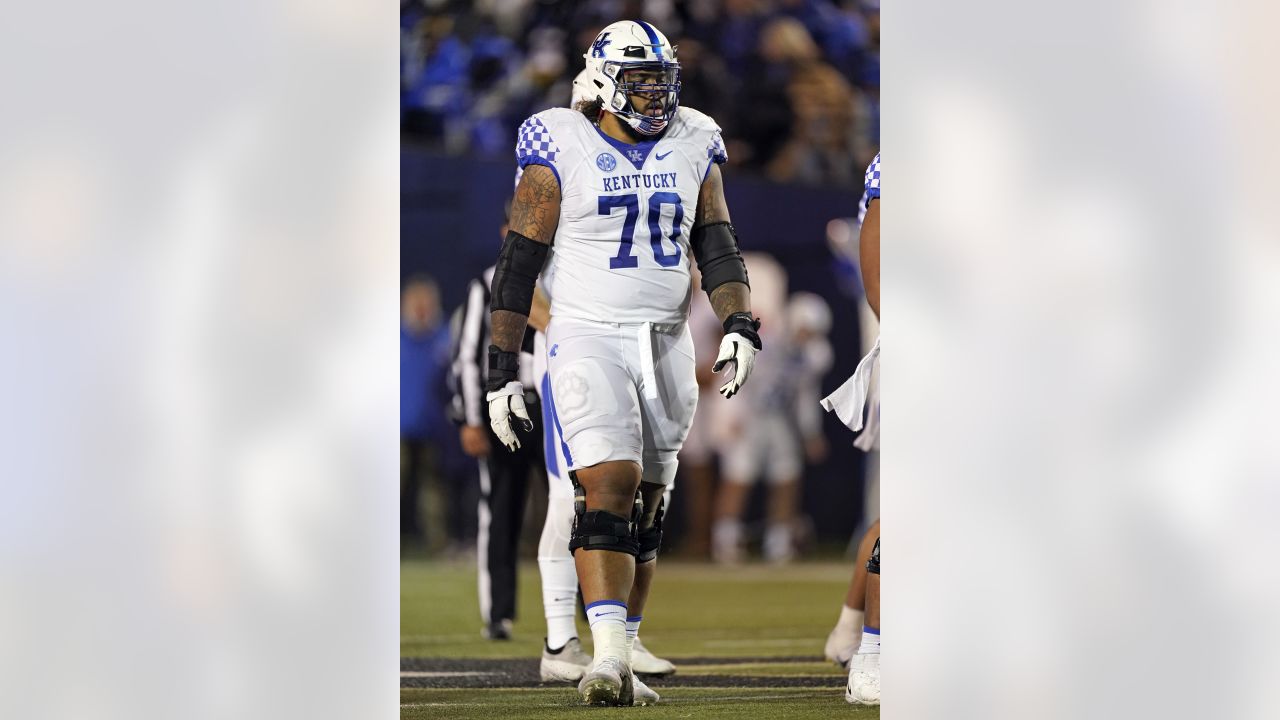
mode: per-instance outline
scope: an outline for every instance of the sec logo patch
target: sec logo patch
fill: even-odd
[[[596,163],[599,169],[606,172],[612,172],[616,167],[617,163],[612,154],[605,152],[597,156]]]

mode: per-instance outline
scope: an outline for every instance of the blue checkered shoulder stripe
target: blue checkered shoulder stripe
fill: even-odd
[[[866,203],[871,199],[880,197],[881,163],[880,155],[878,152],[873,161],[867,168],[864,181]]]
[[[713,132],[712,140],[707,150],[707,157],[717,164],[722,164],[727,162],[727,153],[721,135],[721,131],[718,129]]]
[[[516,151],[517,158],[519,165],[523,167],[532,162],[543,162],[554,165],[560,152],[549,131],[540,119],[536,117],[530,117],[520,126]]]

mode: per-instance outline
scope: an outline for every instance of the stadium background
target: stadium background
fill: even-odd
[[[401,3],[401,280],[427,276],[439,286],[443,323],[464,299],[467,284],[496,258],[503,203],[511,195],[516,128],[525,117],[544,108],[567,105],[573,76],[582,68],[582,53],[603,26],[617,19],[642,17],[661,28],[677,48],[682,65],[682,103],[707,112],[723,126],[729,161],[725,169],[727,199],[745,250],[768,252],[787,270],[789,292],[808,291],[824,297],[831,309],[834,364],[821,385],[828,393],[851,373],[861,353],[856,272],[828,240],[828,222],[855,215],[864,169],[879,147],[879,14],[877,1],[741,0],[678,2],[437,2],[414,0]],[[842,549],[864,517],[864,455],[850,446],[850,433],[828,414],[823,422],[830,452],[825,462],[805,467],[802,513],[810,518],[818,545]],[[458,451],[456,433],[447,424],[432,431],[444,490],[428,499],[427,514],[439,516],[430,502],[445,503],[451,537],[467,539],[472,531],[475,487],[473,464]],[[673,550],[679,550],[682,518],[678,491],[669,525]],[[763,492],[757,489],[747,519],[759,518]],[[432,397],[441,400],[448,392],[437,388]]]

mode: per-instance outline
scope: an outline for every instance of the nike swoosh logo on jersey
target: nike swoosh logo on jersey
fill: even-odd
[[[666,153],[660,154],[655,155],[656,160],[660,161],[672,153],[674,151],[667,151]]]

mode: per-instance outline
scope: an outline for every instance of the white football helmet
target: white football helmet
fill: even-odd
[[[655,135],[664,129],[677,111],[680,86],[680,68],[675,56],[675,49],[663,34],[647,22],[624,20],[611,24],[601,31],[585,54],[587,79],[587,99],[601,101],[603,109],[614,114],[638,132],[645,135]],[[642,95],[651,99],[642,113],[634,107],[630,95]]]
[[[572,92],[571,101],[569,107],[575,109],[581,102],[585,101],[589,102],[595,99],[595,94],[588,91],[595,86],[589,81],[590,75],[590,70],[584,69],[575,77],[572,83]]]

